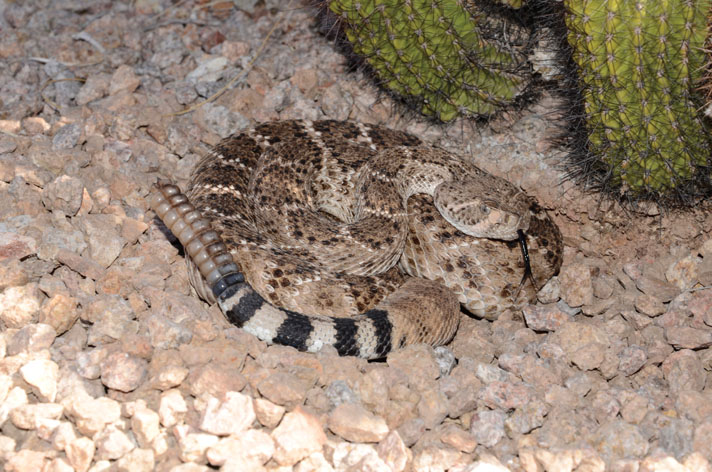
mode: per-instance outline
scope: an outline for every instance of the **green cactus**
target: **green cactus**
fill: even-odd
[[[363,57],[385,87],[418,104],[424,114],[448,121],[462,114],[487,116],[510,104],[522,94],[529,82],[529,67],[525,61],[529,44],[529,32],[521,26],[506,21],[500,16],[478,10],[474,3],[457,0],[330,0],[329,9],[340,17],[343,29],[356,54]],[[522,1],[512,0],[515,4]]]
[[[586,151],[598,164],[603,175],[603,184],[633,198],[645,197],[678,200],[695,187],[695,182],[709,179],[710,143],[707,130],[698,113],[700,103],[694,93],[702,77],[706,57],[703,47],[708,34],[708,16],[712,0],[564,0],[568,38],[578,70],[579,84],[582,94],[587,132]]]

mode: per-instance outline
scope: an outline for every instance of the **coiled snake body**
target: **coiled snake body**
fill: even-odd
[[[195,167],[187,197],[175,186],[160,181],[151,197],[152,208],[187,249],[192,284],[204,299],[217,302],[229,320],[264,340],[313,351],[332,343],[340,354],[377,358],[402,345],[419,342],[440,345],[453,337],[460,317],[458,301],[473,314],[492,319],[507,308],[517,309],[534,300],[537,289],[560,270],[563,246],[560,231],[538,204],[515,186],[407,133],[355,123],[332,121],[276,121],[223,140]],[[516,238],[525,233],[533,276],[524,281],[525,263]]]

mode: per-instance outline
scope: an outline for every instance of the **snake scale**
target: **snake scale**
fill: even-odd
[[[151,196],[151,207],[186,249],[191,282],[201,297],[217,304],[230,321],[265,341],[293,346],[301,350],[314,351],[329,343],[341,354],[377,359],[404,345],[421,342],[436,345],[447,343],[457,330],[461,305],[474,315],[494,320],[504,309],[518,309],[534,300],[538,289],[560,270],[564,245],[558,227],[535,201],[514,185],[412,135],[381,127],[341,121],[274,121],[225,139],[200,161],[192,173],[190,188],[184,195],[177,186],[160,180]]]

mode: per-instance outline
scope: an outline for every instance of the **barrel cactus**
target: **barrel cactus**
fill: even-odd
[[[342,29],[354,52],[365,61],[384,87],[418,106],[424,114],[446,122],[460,115],[475,116],[487,116],[511,104],[528,89],[530,70],[526,57],[530,46],[530,30],[507,18],[491,4],[485,11],[474,3],[457,0],[330,0],[327,7],[339,17]],[[510,0],[516,5],[521,5],[521,0]]]
[[[587,177],[595,176],[594,181],[605,189],[613,190],[628,199],[651,198],[661,201],[681,202],[689,197],[708,192],[710,172],[710,143],[708,131],[698,111],[701,104],[696,92],[704,72],[706,54],[703,48],[708,35],[708,16],[712,0],[639,0],[630,2],[614,0],[564,0],[566,33],[577,72],[577,87],[581,91],[582,111],[586,131],[579,147],[586,154],[580,161]]]

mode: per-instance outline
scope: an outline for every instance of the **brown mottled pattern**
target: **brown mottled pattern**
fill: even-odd
[[[525,230],[535,279],[539,288],[560,269],[562,245],[558,229],[538,205],[513,184],[487,173],[438,148],[425,145],[418,138],[402,132],[348,122],[324,121],[283,121],[262,124],[250,131],[225,139],[196,166],[188,196],[202,215],[220,232],[250,286],[273,305],[309,315],[351,316],[379,305],[428,312],[424,307],[439,303],[426,298],[439,291],[418,286],[415,294],[398,290],[408,277],[397,270],[396,263],[409,274],[446,283],[469,311],[491,319],[506,308],[518,308],[536,297],[529,281],[518,291],[525,270],[515,231]],[[404,336],[418,324],[411,320],[393,320],[395,340]],[[418,338],[428,342],[448,336],[440,334]],[[210,289],[199,292],[210,300]],[[201,285],[194,273],[194,284]]]

